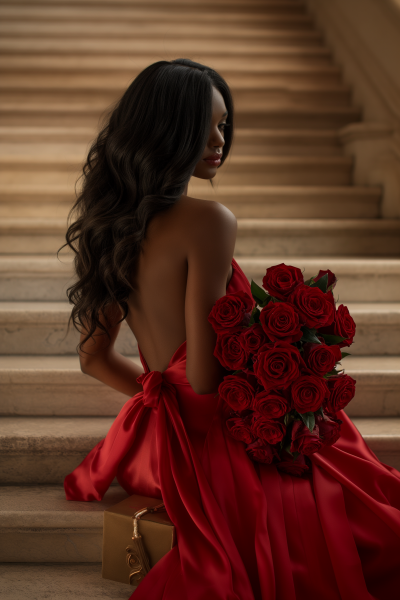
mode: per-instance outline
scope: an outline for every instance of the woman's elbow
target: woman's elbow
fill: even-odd
[[[220,381],[206,381],[203,376],[202,381],[197,381],[187,378],[192,389],[196,395],[205,395],[213,393],[216,394],[218,393],[218,388]]]

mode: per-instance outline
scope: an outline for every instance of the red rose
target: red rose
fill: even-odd
[[[318,425],[315,425],[312,433],[302,421],[296,420],[293,424],[291,435],[291,443],[290,450],[292,453],[297,452],[308,456],[320,450],[323,445],[323,441],[319,436],[319,429]]]
[[[269,341],[263,330],[260,324],[256,323],[245,329],[241,332],[240,342],[245,350],[249,354],[255,354],[258,350],[262,344],[263,344]]]
[[[310,287],[304,284],[299,284],[290,296],[288,300],[294,304],[300,315],[300,320],[309,328],[320,328],[331,324],[334,319],[335,306],[333,297],[331,292],[324,293],[317,287]]]
[[[218,334],[215,348],[213,353],[218,359],[222,366],[229,370],[238,370],[246,367],[249,357],[240,341],[241,333],[239,332],[232,333]]]
[[[348,403],[352,400],[355,394],[355,388],[356,380],[346,374],[336,376],[332,376],[327,379],[329,392],[329,397],[325,405],[327,411],[334,414],[346,407]]]
[[[322,344],[305,344],[304,349],[304,359],[310,368],[316,375],[322,376],[333,370],[337,362],[341,361],[341,352],[338,345],[333,345],[329,346],[324,343]]]
[[[235,411],[241,411],[249,408],[253,400],[255,391],[253,387],[246,377],[240,374],[235,375],[229,375],[224,377],[223,381],[219,384],[218,391],[223,400]]]
[[[289,408],[287,400],[281,395],[274,391],[267,391],[263,390],[255,395],[251,408],[267,418],[273,419],[274,418],[278,418],[285,415]]]
[[[345,347],[349,346],[353,343],[353,339],[355,335],[356,329],[356,325],[352,317],[351,317],[347,307],[341,304],[336,311],[334,323],[334,334],[347,339],[344,341],[339,343],[339,347]]]
[[[285,300],[292,292],[299,283],[303,283],[304,279],[301,270],[298,268],[281,263],[281,264],[273,266],[267,269],[262,281],[262,287],[268,291],[270,295],[281,300]]]
[[[226,420],[226,425],[230,433],[236,440],[246,442],[244,443],[249,444],[253,442],[255,438],[251,431],[250,427],[245,423],[241,417],[233,417]]]
[[[323,416],[319,415],[316,418],[316,424],[318,425],[320,437],[323,439],[324,445],[330,446],[334,444],[338,440],[340,436],[340,432],[342,421],[332,416],[329,417],[326,415]]]
[[[314,412],[320,408],[324,400],[328,397],[329,393],[327,385],[324,379],[311,375],[302,375],[294,382],[291,388],[292,405],[299,413]]]
[[[260,316],[260,322],[263,329],[266,334],[271,341],[277,341],[281,340],[291,343],[298,341],[302,338],[303,334],[300,328],[299,316],[297,312],[291,304],[284,302],[274,302],[270,301],[261,311]]]
[[[336,285],[337,281],[335,274],[328,269],[329,270],[320,270],[317,276],[317,277],[314,278],[314,282],[316,282],[320,279],[325,275],[328,274],[327,288],[331,287],[331,285],[333,290]]]
[[[305,456],[301,454],[295,459],[287,452],[283,451],[281,456],[281,460],[277,464],[278,469],[283,472],[291,475],[298,476],[302,476],[306,472],[310,470],[308,465]]]
[[[251,421],[251,432],[257,437],[271,444],[275,444],[281,441],[285,435],[286,429],[285,425],[280,420],[273,420],[265,417],[260,414],[255,412]]]
[[[350,346],[353,342],[356,330],[356,325],[346,306],[340,305],[335,311],[335,315],[333,323],[329,327],[325,327],[320,330],[320,332],[339,336],[346,339],[338,344],[339,348]]]
[[[278,458],[279,456],[276,448],[265,442],[259,439],[250,444],[246,447],[246,451],[250,458],[251,459],[260,462],[264,463],[269,464],[273,461],[274,457]]]
[[[216,301],[208,317],[208,320],[211,324],[215,332],[220,333],[226,332],[227,329],[235,328],[239,327],[244,319],[246,313],[251,312],[255,303],[252,297],[247,293],[241,290],[226,294]]]
[[[300,366],[306,367],[297,348],[286,342],[265,343],[260,349],[255,357],[253,365],[254,373],[265,389],[285,389],[289,387],[293,381],[299,377],[300,373]]]

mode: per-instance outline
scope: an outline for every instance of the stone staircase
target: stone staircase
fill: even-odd
[[[66,336],[66,324],[70,310],[64,291],[72,279],[71,257],[64,252],[59,262],[54,254],[64,241],[67,214],[74,198],[74,184],[101,114],[115,101],[141,69],[157,60],[187,56],[220,70],[233,89],[237,113],[237,131],[233,154],[215,181],[216,192],[204,182],[193,180],[189,193],[223,202],[239,218],[235,256],[248,277],[260,283],[266,266],[283,262],[304,268],[306,276],[330,267],[340,279],[335,294],[350,310],[357,323],[357,339],[343,365],[357,380],[357,395],[346,411],[380,460],[400,469],[400,221],[380,218],[381,188],[352,186],[352,160],[341,152],[338,129],[362,118],[362,111],[351,104],[351,90],[341,82],[341,74],[300,0],[221,0],[217,3],[188,0],[80,0],[10,0],[0,4],[0,166],[0,413],[0,492],[0,572],[2,595],[5,599],[34,598],[128,598],[132,588],[100,579],[102,511],[126,496],[118,486],[112,486],[102,503],[68,503],[64,498],[62,480],[106,433],[126,398],[81,373],[75,351],[77,336],[73,330]],[[137,344],[125,326],[118,340],[118,348],[138,363]]]

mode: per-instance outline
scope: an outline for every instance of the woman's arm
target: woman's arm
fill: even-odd
[[[208,320],[208,316],[215,302],[226,294],[226,282],[233,256],[237,231],[237,220],[231,211],[217,202],[208,202],[192,222],[189,233],[188,244],[188,275],[185,302],[186,346],[187,351],[186,366],[186,376],[193,390],[198,394],[207,394],[217,390],[219,384],[227,373],[213,353],[215,347],[217,336]]]
[[[94,341],[91,337],[83,346],[79,354],[80,363],[82,372],[91,376],[122,393],[130,397],[143,390],[143,386],[136,382],[136,378],[144,372],[142,367],[137,365],[127,358],[115,351],[114,345],[120,329],[121,325],[118,321],[122,316],[121,309],[117,306],[113,306],[108,309],[107,314],[108,321],[111,326],[107,327],[107,322],[103,315],[100,316],[101,323],[107,328],[111,339],[99,328],[94,333]],[[81,333],[81,343],[85,337],[84,333]]]

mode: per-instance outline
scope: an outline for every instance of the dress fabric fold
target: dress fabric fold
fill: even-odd
[[[113,423],[106,437],[97,444],[77,468],[65,478],[64,487],[67,499],[73,501],[99,501],[115,477],[128,494],[138,494],[163,499],[170,519],[176,527],[177,543],[150,571],[132,594],[132,600],[294,600],[321,598],[325,600],[387,600],[398,596],[400,585],[400,472],[379,461],[345,413],[341,410],[342,435],[336,443],[311,456],[312,470],[308,476],[301,478],[280,472],[275,466],[252,462],[246,454],[244,444],[231,438],[224,424],[228,409],[216,394],[196,395],[186,377],[186,341],[175,351],[165,372],[150,371],[139,348],[144,373],[140,377],[144,390],[127,401]],[[241,290],[250,293],[249,281],[234,258],[233,274],[226,293]]]

